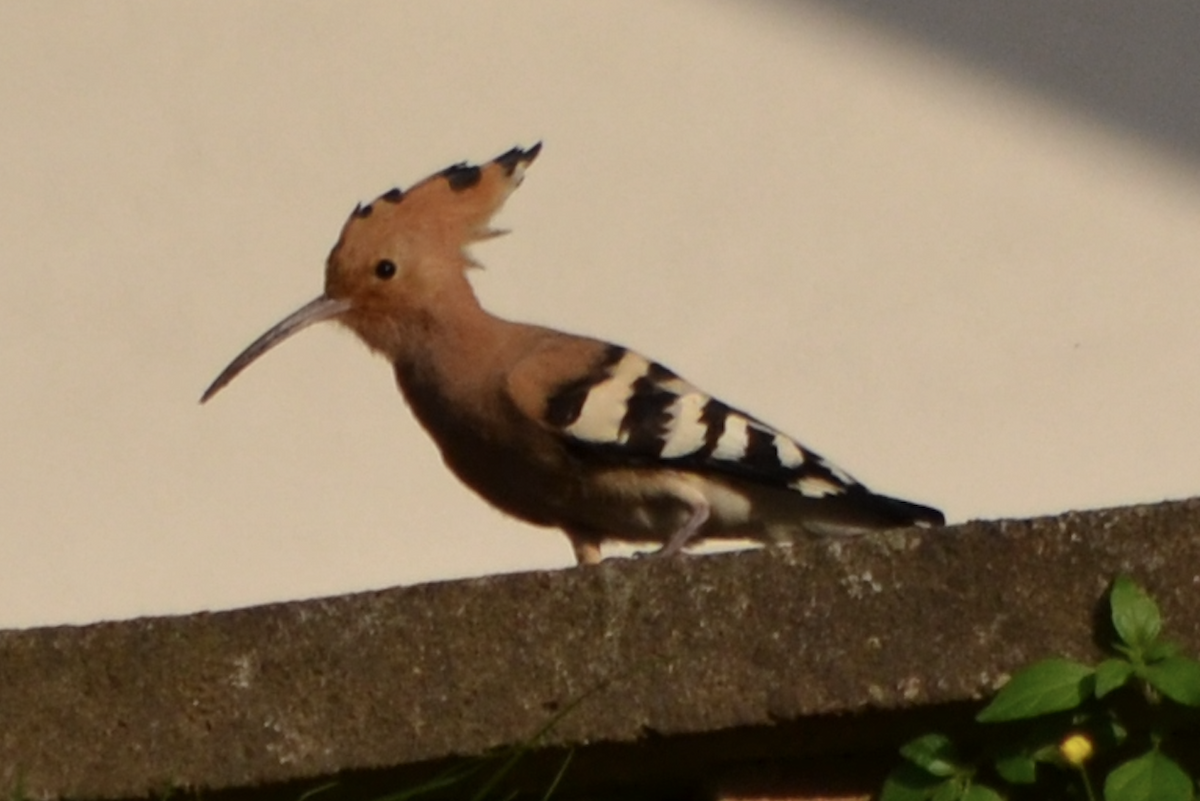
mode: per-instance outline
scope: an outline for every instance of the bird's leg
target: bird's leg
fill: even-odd
[[[599,564],[601,560],[601,549],[599,541],[594,537],[578,531],[567,530],[566,533],[571,543],[578,565],[592,565]]]
[[[697,493],[691,500],[690,515],[684,525],[672,534],[666,544],[652,555],[658,558],[668,558],[680,553],[709,518],[711,508],[709,503],[703,495]]]

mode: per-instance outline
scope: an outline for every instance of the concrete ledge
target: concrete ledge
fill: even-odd
[[[868,721],[971,702],[992,691],[1012,668],[1053,653],[1093,660],[1098,654],[1090,618],[1114,573],[1129,572],[1153,592],[1168,619],[1168,634],[1192,652],[1200,652],[1200,499],[1020,521],[972,523],[935,532],[905,531],[855,539],[811,541],[793,547],[666,561],[619,561],[584,569],[490,577],[219,613],[0,633],[0,791],[22,783],[28,798],[147,798],[174,787],[223,792],[289,787],[289,792],[328,778],[467,757],[526,739],[562,707],[605,681],[608,686],[565,717],[548,738],[552,746],[584,745],[580,755],[674,749],[684,756],[710,751],[733,763],[781,751],[798,760],[890,746],[896,732]]]

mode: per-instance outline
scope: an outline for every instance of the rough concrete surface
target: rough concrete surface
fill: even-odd
[[[787,548],[678,559],[613,561],[592,568],[498,576],[192,616],[0,632],[0,783],[34,798],[141,798],[184,787],[211,792],[279,786],[300,788],[336,774],[450,760],[523,741],[574,700],[602,686],[562,718],[546,739],[551,749],[579,745],[583,763],[591,751],[636,754],[641,747],[755,760],[783,740],[797,760],[880,746],[877,717],[974,701],[991,692],[1018,666],[1047,655],[1097,658],[1093,619],[1113,574],[1129,572],[1153,593],[1167,618],[1167,633],[1193,654],[1200,649],[1200,499],[1020,521],[977,522],[936,531],[902,531],[853,539],[810,541]]]

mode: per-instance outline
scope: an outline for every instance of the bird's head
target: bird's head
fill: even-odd
[[[465,249],[469,244],[504,233],[488,227],[491,219],[522,180],[524,169],[538,156],[541,143],[525,150],[516,147],[480,166],[456,164],[430,176],[406,190],[393,189],[352,212],[327,260],[325,292],[272,327],[238,355],[206,390],[200,402],[207,401],[261,355],[290,336],[317,322],[334,319],[355,331],[371,348],[388,353],[407,326],[422,325],[421,316],[436,308],[443,293],[462,289],[465,270],[474,265]]]

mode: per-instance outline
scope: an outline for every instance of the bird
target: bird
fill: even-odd
[[[605,543],[658,544],[653,556],[673,557],[701,541],[735,539],[785,545],[802,536],[851,535],[879,529],[943,526],[945,518],[938,509],[874,493],[841,468],[774,427],[710,395],[661,364],[625,346],[495,316],[481,307],[467,274],[479,265],[466,248],[504,233],[489,224],[541,151],[541,142],[527,148],[515,147],[480,165],[458,162],[404,189],[394,188],[352,211],[326,261],[324,292],[265,332],[230,363],[203,393],[201,403],[208,401],[256,359],[297,332],[322,321],[336,321],[356,334],[369,348],[391,362],[399,390],[418,422],[431,436],[449,470],[495,508],[532,525],[562,529],[580,566],[599,563]]]

